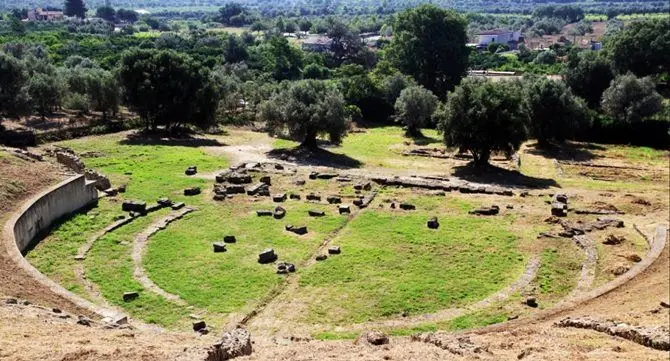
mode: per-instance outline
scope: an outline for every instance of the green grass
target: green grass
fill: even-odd
[[[91,236],[111,222],[114,216],[121,212],[114,212],[110,203],[102,200],[97,207],[62,220],[51,232],[48,236],[37,245],[35,249],[28,253],[27,258],[37,269],[70,291],[85,297],[89,296],[81,284],[76,278],[74,271],[77,261],[73,259],[78,250]]]
[[[440,218],[441,227],[436,231],[426,229],[425,224],[428,214],[421,212],[381,212],[365,212],[357,217],[331,244],[341,246],[344,254],[330,257],[327,261],[315,265],[302,274],[300,283],[306,298],[313,298],[307,320],[311,322],[341,324],[349,322],[362,322],[398,315],[402,313],[415,314],[435,312],[444,308],[459,307],[488,296],[503,287],[516,277],[523,267],[524,257],[516,251],[517,237],[505,229],[506,222],[469,216],[457,215]]]
[[[422,130],[424,138],[412,139],[404,136],[404,132],[400,126],[386,126],[365,129],[365,133],[352,133],[344,138],[340,146],[327,149],[332,152],[338,154],[344,154],[362,163],[364,167],[406,168],[411,167],[434,167],[435,163],[425,159],[418,163],[416,157],[405,157],[401,156],[402,151],[408,148],[404,142],[411,142],[419,145],[431,147],[442,147],[441,137],[436,130],[428,129]],[[299,143],[283,139],[277,139],[272,146],[276,149],[294,148]],[[429,165],[418,164],[428,161]]]
[[[277,205],[267,201],[251,204],[225,204],[206,207],[179,221],[178,226],[170,227],[150,240],[150,246],[144,262],[151,279],[168,291],[179,295],[193,305],[214,312],[224,313],[248,311],[286,276],[277,275],[274,265],[261,265],[257,263],[257,254],[265,248],[273,248],[279,256],[279,260],[297,264],[309,258],[327,234],[344,224],[346,217],[336,214],[334,207],[312,205],[299,201],[288,201],[282,205],[287,211],[286,217],[280,221],[270,217],[256,217],[255,209],[273,209]],[[221,241],[225,235],[236,235],[237,243],[228,245],[228,251],[224,253],[212,253],[212,242]],[[286,224],[306,225],[309,231],[307,235],[299,236],[284,230]],[[308,217],[308,209],[326,210],[327,216],[316,218]]]
[[[551,300],[556,300],[566,295],[575,287],[580,270],[583,256],[576,252],[576,246],[569,240],[557,239],[553,239],[546,242],[554,242],[556,245],[550,245],[541,252],[541,265],[535,280],[533,282],[538,288],[539,293],[543,300],[548,298]],[[546,306],[546,302],[541,302],[542,306]]]
[[[507,314],[499,310],[493,310],[487,309],[485,310],[479,311],[469,314],[457,317],[443,324],[438,325],[439,328],[453,331],[458,330],[477,328],[499,323],[507,321]]]
[[[59,143],[73,149],[78,153],[89,152],[100,152],[102,156],[83,159],[87,167],[101,171],[110,177],[113,184],[117,185],[127,183],[127,191],[122,197],[129,199],[136,198],[151,201],[163,196],[168,196],[175,200],[193,202],[194,198],[183,197],[183,189],[193,186],[207,187],[212,183],[202,178],[184,176],[184,171],[188,166],[196,165],[200,174],[228,167],[226,158],[216,157],[206,154],[204,150],[195,147],[168,145],[138,145],[124,144],[123,136],[113,135],[104,137],[88,138]]]
[[[348,332],[322,332],[313,334],[312,337],[317,340],[325,341],[334,340],[352,340],[357,338],[359,334],[358,332]]]
[[[91,281],[97,284],[103,296],[113,304],[123,308],[133,317],[141,319],[146,322],[170,328],[186,327],[188,323],[188,314],[194,312],[185,306],[180,306],[146,290],[133,278],[133,265],[130,255],[135,235],[143,230],[156,218],[166,215],[168,210],[163,210],[146,217],[141,218],[128,225],[117,230],[98,240],[90,251],[85,263],[87,275]],[[123,292],[134,291],[140,292],[140,297],[133,301],[125,303],[122,299]]]

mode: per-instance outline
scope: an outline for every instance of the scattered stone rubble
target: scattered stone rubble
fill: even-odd
[[[249,332],[243,328],[239,327],[226,333],[225,332],[220,340],[216,342],[213,346],[209,348],[205,361],[224,361],[243,356],[251,355],[253,350],[252,347],[251,336]]]
[[[609,320],[603,321],[593,317],[573,318],[568,317],[558,322],[555,326],[562,327],[569,327],[589,329],[624,338],[650,348],[666,351],[670,350],[670,330],[666,327],[654,327],[634,326],[624,323],[617,322]]]

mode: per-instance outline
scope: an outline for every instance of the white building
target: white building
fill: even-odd
[[[515,48],[521,36],[521,33],[509,30],[501,29],[497,29],[495,30],[483,31],[478,34],[478,46],[483,47],[487,46],[492,43],[499,43],[510,46],[510,48]]]

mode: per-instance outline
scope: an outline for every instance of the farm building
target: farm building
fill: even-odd
[[[492,30],[485,31],[478,33],[478,47],[483,47],[487,46],[492,43],[500,43],[508,46],[512,49],[516,48],[521,36],[520,32],[513,31],[504,29],[498,29]]]
[[[45,10],[42,8],[36,8],[36,9],[28,11],[28,20],[33,21],[61,20],[64,16],[63,12],[59,10]]]

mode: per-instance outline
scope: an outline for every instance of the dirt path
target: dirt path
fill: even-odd
[[[576,286],[570,294],[566,298],[570,299],[588,291],[594,282],[598,257],[597,250],[594,242],[591,238],[584,235],[572,237],[573,239],[578,246],[584,251],[586,257],[583,263],[578,281]]]
[[[133,260],[134,266],[133,276],[144,288],[161,296],[182,306],[186,306],[188,304],[177,295],[167,292],[154,283],[148,276],[142,265],[142,260],[149,238],[157,232],[166,228],[171,223],[194,211],[194,208],[187,207],[180,210],[171,212],[170,214],[152,223],[149,227],[135,237],[131,256]]]

